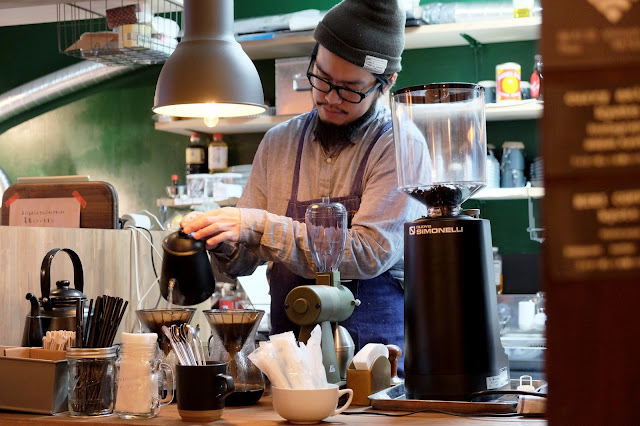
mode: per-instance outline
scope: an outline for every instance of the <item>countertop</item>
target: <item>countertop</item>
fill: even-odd
[[[386,425],[390,424],[443,426],[458,425],[492,425],[497,424],[515,426],[546,426],[548,421],[538,418],[508,417],[499,418],[495,417],[464,417],[433,413],[418,413],[409,416],[399,417],[390,417],[378,415],[347,415],[341,414],[321,423],[327,425],[331,424],[348,425]],[[71,417],[66,413],[54,416],[32,414],[14,413],[0,411],[0,425],[10,425],[33,424],[59,426],[65,424],[89,424],[142,425],[184,425],[188,423],[182,421],[177,412],[177,404],[173,403],[162,408],[158,417],[147,420],[124,420],[115,415],[110,417],[88,418]],[[290,425],[273,410],[271,396],[265,396],[256,405],[247,407],[226,407],[220,420],[210,423],[217,425]],[[346,412],[372,412],[371,407],[352,407]],[[395,415],[405,412],[387,412]]]

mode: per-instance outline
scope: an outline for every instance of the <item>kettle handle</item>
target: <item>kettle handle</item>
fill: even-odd
[[[45,256],[42,262],[41,271],[41,282],[42,302],[44,309],[48,310],[52,309],[50,298],[50,293],[51,283],[50,272],[51,264],[55,255],[59,252],[62,251],[67,253],[71,259],[73,265],[74,275],[74,285],[77,290],[81,292],[83,291],[84,283],[84,276],[81,262],[79,257],[73,250],[66,248],[62,249],[56,248],[49,251]]]

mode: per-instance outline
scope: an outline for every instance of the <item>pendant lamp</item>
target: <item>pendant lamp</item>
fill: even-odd
[[[182,117],[203,117],[207,126],[214,126],[219,117],[233,117],[260,114],[266,110],[261,82],[255,66],[234,37],[233,28],[234,17],[233,0],[184,0],[183,17],[184,36],[162,68],[157,83],[154,102],[153,113]]]

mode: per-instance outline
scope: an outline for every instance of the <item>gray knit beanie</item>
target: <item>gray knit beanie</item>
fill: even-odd
[[[401,71],[401,55],[404,48],[404,33],[406,14],[399,6],[397,0],[344,0],[330,9],[315,30],[314,37],[319,44],[340,57],[375,74],[387,74]]]

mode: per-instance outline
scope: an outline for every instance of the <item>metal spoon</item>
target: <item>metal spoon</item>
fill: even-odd
[[[199,339],[199,324],[195,327],[190,325],[186,325],[187,330],[189,339],[192,345],[192,349],[195,356],[197,365],[205,365],[206,362],[204,356],[204,352],[202,348],[202,345]]]
[[[172,325],[171,328],[178,351],[180,352],[185,362],[181,365],[192,365],[191,360],[187,353],[184,342],[181,335],[179,327],[175,325]]]
[[[186,329],[186,324],[181,324],[178,329],[180,338],[181,338],[183,345],[184,351],[190,362],[190,365],[197,365],[197,360],[193,352],[189,337],[187,327]]]
[[[207,360],[206,357],[199,335],[200,331],[200,327],[198,323],[195,328],[195,336],[197,345],[197,349],[201,359],[202,365],[206,365]]]
[[[178,347],[179,345],[177,344],[173,335],[173,330],[168,328],[167,326],[163,325],[162,330],[165,335],[168,339],[170,344],[171,345],[178,360],[181,365],[186,365],[186,362],[183,356]]]

